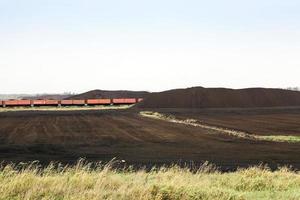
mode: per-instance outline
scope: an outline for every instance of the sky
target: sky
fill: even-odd
[[[300,0],[209,0],[113,0],[109,1],[91,0],[0,0],[0,93],[40,93],[83,92],[94,89],[115,90],[119,89],[157,91],[195,86],[239,88],[258,87],[287,88],[300,85]]]

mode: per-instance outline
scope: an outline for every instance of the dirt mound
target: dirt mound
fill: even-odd
[[[300,106],[300,91],[294,91],[279,89],[256,88],[242,89],[211,88],[195,87],[193,88],[181,89],[173,90],[157,93],[153,93],[147,97],[144,101],[136,105],[139,108],[233,108],[260,107],[270,107],[293,106]]]
[[[149,93],[145,91],[132,91],[120,90],[116,91],[100,90],[93,90],[88,92],[76,95],[66,98],[67,99],[86,99],[105,98],[142,98],[146,97]]]

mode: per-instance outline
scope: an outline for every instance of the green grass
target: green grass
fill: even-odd
[[[108,165],[103,166],[99,164],[95,168],[91,168],[91,164],[84,164],[80,161],[77,165],[68,167],[51,165],[43,169],[34,164],[24,167],[8,165],[0,170],[0,200],[13,199],[54,199],[58,200],[65,199],[124,199],[128,200],[137,199],[148,200],[152,199],[167,200],[204,199],[231,200],[238,199],[242,200],[251,199],[280,199],[284,200],[289,199],[300,199],[300,174],[283,167],[277,171],[272,172],[267,167],[253,167],[246,169],[241,169],[235,172],[227,173],[222,173],[214,169],[212,165],[204,165],[195,172],[175,166],[168,168],[153,169],[147,172],[143,170],[135,171],[129,169],[119,170],[115,170]]]
[[[300,136],[293,136],[277,135],[273,135],[269,136],[258,136],[262,139],[270,141],[275,141],[290,142],[300,142]]]
[[[146,117],[159,120],[162,120],[173,123],[183,124],[191,126],[200,127],[206,129],[215,131],[219,133],[241,138],[253,140],[267,141],[274,142],[282,142],[295,143],[299,143],[300,141],[300,136],[282,135],[271,135],[265,136],[261,135],[251,134],[241,131],[225,129],[220,127],[212,126],[205,124],[203,124],[194,119],[186,119],[184,120],[178,119],[174,116],[161,114],[161,113],[149,111],[142,111],[141,110],[140,115]]]

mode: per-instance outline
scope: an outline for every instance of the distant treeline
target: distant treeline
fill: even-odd
[[[300,87],[289,87],[285,89],[295,91],[300,91]]]

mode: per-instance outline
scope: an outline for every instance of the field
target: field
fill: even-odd
[[[231,171],[241,167],[247,167],[264,163],[269,165],[271,169],[275,169],[279,166],[291,165],[296,169],[300,169],[300,143],[261,141],[255,141],[222,134],[215,130],[208,130],[204,128],[172,123],[161,120],[147,118],[140,115],[140,110],[128,109],[121,110],[99,110],[39,111],[5,112],[0,113],[0,160],[7,162],[21,162],[38,160],[45,165],[52,161],[58,161],[64,163],[74,163],[81,157],[91,161],[108,161],[114,158],[125,160],[124,166],[132,165],[137,168],[144,166],[150,168],[154,166],[169,165],[174,164],[199,166],[202,162],[208,161],[219,166],[221,171]],[[289,128],[288,134],[297,135],[299,126],[290,126],[299,122],[300,111],[296,109],[290,110],[280,109],[278,110],[254,110],[248,111],[235,120],[235,124],[240,124],[239,128],[248,131],[248,126],[252,130],[260,128],[261,131],[254,134],[268,133],[265,129],[259,125],[245,126],[249,123],[240,123],[238,119],[245,120],[248,115],[252,119],[258,116],[265,116],[265,123],[273,123],[269,119],[276,119],[280,117],[290,117],[285,122]],[[193,118],[213,120],[217,111],[203,110],[192,113],[188,111],[168,110],[159,110],[162,112],[172,114],[180,118]],[[227,118],[232,117],[232,113],[245,111],[225,110],[217,112],[219,119],[224,119],[224,124],[216,124],[224,126]],[[274,123],[272,129],[279,129],[283,127],[282,123]],[[278,132],[271,132],[269,136]],[[262,117],[258,121],[263,121]]]
[[[195,171],[185,168],[180,168],[176,166],[168,168],[153,169],[149,171],[142,170],[134,171],[129,168],[118,170],[113,169],[114,162],[110,162],[108,165],[104,166],[100,164],[94,165],[80,161],[78,164],[72,167],[67,167],[60,165],[50,165],[46,168],[42,168],[34,162],[28,165],[23,164],[16,166],[9,165],[1,167],[0,174],[0,199],[90,199],[133,199],[150,200],[155,199],[159,200],[200,199],[217,199],[221,200],[236,199],[242,200],[249,199],[272,199],[276,200],[283,199],[295,200],[300,198],[300,174],[296,172],[291,171],[286,167],[274,172],[263,166],[244,169],[229,173],[222,173],[218,171],[211,165],[205,164]]]
[[[300,107],[291,107],[289,108],[272,108],[250,109],[183,109],[175,109],[171,110],[165,109],[160,111],[163,113],[171,114],[182,119],[188,118],[192,118],[200,121],[207,124],[216,126],[221,127],[244,131],[250,133],[261,135],[287,135],[300,136]]]

